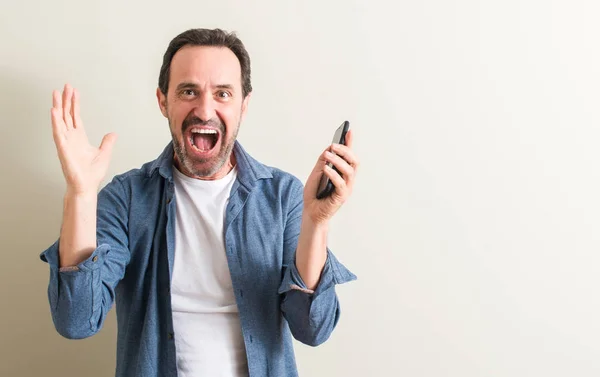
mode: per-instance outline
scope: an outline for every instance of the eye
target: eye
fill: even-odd
[[[181,97],[192,97],[196,95],[197,94],[195,90],[191,89],[185,89],[181,91],[180,94]]]
[[[218,91],[217,94],[218,97],[222,99],[227,99],[231,97],[231,94],[229,92],[225,91]]]

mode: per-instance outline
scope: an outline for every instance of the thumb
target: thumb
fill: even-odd
[[[110,156],[112,152],[113,148],[114,145],[117,139],[117,135],[114,133],[109,133],[104,136],[101,143],[100,148],[101,153]]]

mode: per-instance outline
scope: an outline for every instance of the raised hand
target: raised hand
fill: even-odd
[[[319,224],[326,223],[348,199],[352,192],[355,178],[359,163],[357,158],[352,149],[353,139],[353,131],[349,130],[346,136],[346,145],[336,144],[331,145],[319,156],[318,160],[305,185],[304,194],[304,210],[306,214],[314,224]],[[316,199],[316,194],[322,173],[329,177],[335,187],[334,192],[328,197],[321,199]],[[329,161],[341,172],[339,173],[325,165]]]
[[[61,96],[59,91],[53,91],[53,105],[51,112],[53,135],[62,169],[67,185],[67,192],[74,195],[97,193],[99,187],[107,172],[114,144],[116,140],[116,134],[112,133],[105,135],[99,148],[92,146],[89,142],[80,115],[79,92],[66,83]]]

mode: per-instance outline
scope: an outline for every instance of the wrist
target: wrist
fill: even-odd
[[[315,220],[305,214],[302,217],[301,228],[303,231],[307,231],[310,233],[327,233],[329,229],[329,220]]]
[[[91,190],[77,190],[69,187],[68,186],[64,196],[65,201],[66,200],[79,200],[84,201],[95,200],[97,197],[97,191]]]

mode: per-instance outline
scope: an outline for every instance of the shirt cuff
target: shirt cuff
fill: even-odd
[[[101,267],[103,263],[107,253],[110,249],[110,245],[104,244],[98,246],[88,258],[75,266],[68,266],[60,267],[59,256],[59,239],[52,245],[40,254],[40,259],[44,262],[48,263],[52,269],[56,269],[60,272],[75,272],[82,271],[82,272],[95,270]]]
[[[317,286],[315,290],[308,289],[301,277],[295,263],[291,263],[285,271],[278,293],[281,294],[285,293],[291,290],[297,290],[312,295],[327,289],[332,285],[341,284],[358,279],[355,274],[349,271],[344,265],[339,262],[329,248],[327,250],[327,258]]]

